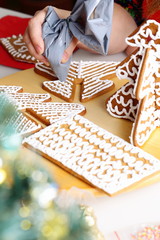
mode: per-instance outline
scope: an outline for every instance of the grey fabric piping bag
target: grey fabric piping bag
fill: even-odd
[[[54,71],[60,81],[65,81],[68,74],[71,58],[65,63],[61,63],[61,61],[64,51],[69,45],[72,40],[73,36],[90,48],[101,54],[107,54],[109,41],[111,30],[112,24],[113,4],[113,0],[77,0],[73,9],[69,17],[65,19],[60,19],[56,13],[53,7],[49,6],[45,20],[42,27],[42,33],[45,45],[44,55],[50,63],[51,67]]]

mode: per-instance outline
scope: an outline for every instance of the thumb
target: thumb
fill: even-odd
[[[74,36],[70,44],[66,50],[65,48],[65,50],[62,57],[61,63],[66,63],[68,61],[72,54],[78,43],[78,38],[77,40]]]

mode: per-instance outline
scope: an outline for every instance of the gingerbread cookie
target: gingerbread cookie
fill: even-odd
[[[150,91],[150,90],[152,87],[153,81],[155,85],[155,79],[153,76],[154,73],[156,68],[156,57],[154,49],[148,48],[144,50],[144,54],[140,64],[139,69],[137,76],[137,79],[135,83],[134,90],[134,94],[137,100],[143,99]]]
[[[29,135],[39,131],[41,128],[42,130],[42,126],[30,117],[27,115],[21,112],[17,111],[17,112],[8,122],[8,124],[12,124],[15,128],[17,134],[23,137],[25,137]]]
[[[46,125],[49,125],[62,118],[64,118],[70,115],[77,114],[83,115],[86,113],[86,109],[83,105],[76,103],[60,103],[50,102],[47,102],[43,103],[38,103],[33,105],[32,108],[26,110],[28,112],[36,118],[38,119]]]
[[[73,102],[75,94],[76,85],[73,78],[68,80],[68,79],[64,82],[59,81],[47,81],[43,82],[42,87],[43,89],[56,96],[68,102]]]
[[[58,97],[59,97],[68,102],[72,102],[74,100],[74,96],[76,87],[76,84],[81,84],[80,99],[81,102],[86,102],[105,93],[112,90],[114,86],[114,84],[112,80],[108,80],[111,78],[115,75],[116,67],[118,63],[114,62],[108,62],[92,61],[84,62],[80,61],[82,62],[72,62],[70,66],[69,72],[67,78],[65,82],[61,82],[60,80],[51,82],[52,81],[45,81],[42,86],[45,90],[53,94]]]
[[[37,123],[37,122],[27,115],[17,110],[17,106],[13,104],[13,101],[9,99],[5,93],[2,93],[1,96],[0,102],[1,108],[1,112],[3,115],[1,116],[0,133],[0,138],[1,140],[6,139],[6,133],[9,134],[13,133],[12,132],[12,128],[14,130],[16,135],[20,135],[21,137],[25,137],[40,130],[42,128],[40,124]],[[3,129],[8,129],[8,131],[6,132],[7,131]]]
[[[122,117],[126,118],[128,112],[133,112],[134,110],[134,104],[130,104],[130,111],[127,108],[129,103],[134,101],[137,102],[137,107],[136,116],[133,117],[134,122],[132,128],[130,139],[132,144],[137,146],[141,146],[145,143],[152,133],[156,127],[160,127],[160,117],[159,113],[160,105],[159,101],[160,97],[159,87],[160,79],[160,57],[159,53],[160,43],[160,24],[152,20],[149,20],[141,26],[137,31],[128,38],[128,42],[130,45],[139,47],[137,54],[133,53],[128,59],[127,63],[131,62],[135,63],[132,65],[132,69],[136,68],[135,74],[131,74],[130,68],[124,61],[120,65],[120,70],[118,76],[123,78],[123,76],[127,77],[131,82],[127,84],[132,84],[131,90],[132,94],[130,94],[128,100],[128,94],[124,94],[126,87],[125,85],[113,95],[107,102],[107,111],[112,115],[117,117],[121,117],[121,113],[122,111]],[[134,57],[138,60],[138,64],[136,64],[137,60],[133,61]],[[118,110],[120,107],[121,111],[116,111]],[[126,101],[128,104],[124,104]],[[141,56],[137,58],[138,55]],[[134,76],[132,80],[132,75]],[[115,105],[118,104],[118,107]]]
[[[130,188],[134,185],[143,180],[150,177],[154,174],[159,173],[160,167],[160,161],[142,150],[128,143],[122,139],[101,128],[90,121],[79,115],[74,115],[74,116],[60,120],[31,136],[27,138],[25,138],[23,142],[24,146],[31,148],[39,153],[51,161],[90,184],[104,191],[111,196]]]
[[[138,101],[135,97],[133,93],[134,86],[134,82],[132,81],[131,81],[127,83],[114,93],[110,98],[106,100],[106,109],[109,114],[115,117],[119,118],[128,119],[132,121],[134,121],[136,116],[138,105]]]
[[[45,94],[31,93],[7,93],[8,97],[12,100],[14,104],[18,106],[18,110],[25,110],[27,108],[31,108],[35,103],[46,102],[51,101],[51,98],[49,94]]]
[[[23,92],[23,87],[19,86],[12,86],[0,85],[0,93],[5,93],[3,92],[10,93],[16,93]]]
[[[135,82],[139,70],[139,66],[141,62],[144,51],[142,49],[138,49],[134,51],[134,53],[124,59],[117,67],[116,71],[116,75],[118,78],[119,79],[127,79]]]
[[[80,99],[81,102],[86,102],[112,90],[114,88],[114,84],[112,80],[108,80],[114,76],[117,63],[113,62],[94,62],[90,61],[88,62],[81,62],[79,66],[79,73],[78,77],[83,80],[81,84],[81,88]]]
[[[157,52],[159,48],[158,46],[160,43],[160,25],[157,21],[153,20],[148,20],[144,23],[133,32],[130,36],[126,38],[126,42],[130,45],[135,47],[144,48],[149,48],[154,47]]]
[[[24,41],[23,42],[23,37],[20,33],[19,35],[12,35],[11,37],[1,38],[0,41],[2,45],[6,50],[15,60],[20,61],[26,62],[29,63],[36,63],[36,59],[30,54],[26,45]]]
[[[44,64],[40,62],[38,62],[37,64],[36,62],[34,69],[35,73],[36,73],[43,76],[44,77],[45,77],[53,81],[54,80],[58,80],[56,74],[52,71],[51,67],[47,66]]]
[[[155,96],[153,92],[150,92],[148,95],[141,100],[139,106],[139,110],[133,125],[132,128],[131,136],[130,137],[131,143],[137,146],[142,146],[148,139],[154,130],[155,130],[158,124],[159,127],[159,121],[157,118],[155,104]]]
[[[135,145],[140,146],[144,144],[148,139],[152,133],[156,128],[160,126],[159,120],[160,118],[159,111],[156,107],[156,95],[155,91],[156,85],[156,78],[157,78],[156,74],[156,70],[158,66],[157,63],[156,53],[154,49],[147,48],[146,50],[145,59],[143,60],[141,68],[139,72],[139,77],[137,78],[137,82],[135,86],[136,90],[135,92],[136,98],[140,100],[140,102],[138,112],[134,123],[132,129],[131,138],[131,142]]]

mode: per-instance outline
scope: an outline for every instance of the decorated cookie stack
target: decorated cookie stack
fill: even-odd
[[[153,20],[149,20],[141,26],[136,32],[127,38],[128,44],[132,46],[137,47],[137,50],[130,56],[120,63],[118,67],[116,72],[119,79],[127,79],[130,81],[120,89],[107,100],[106,106],[107,110],[112,116],[120,118],[128,119],[133,121],[133,125],[130,138],[132,144],[138,146],[142,146],[147,140],[156,127],[160,127],[160,90],[159,92],[160,81],[160,24]]]

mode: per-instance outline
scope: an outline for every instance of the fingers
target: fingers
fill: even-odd
[[[42,38],[42,25],[45,19],[48,8],[47,7],[40,11],[37,11],[33,17],[30,20],[28,24],[28,26],[25,32],[23,37],[26,44],[30,53],[38,60],[45,63],[47,65],[49,65],[49,63],[47,59],[42,55],[44,51],[44,42]],[[69,46],[64,52],[61,63],[66,63],[72,54],[78,42],[78,41],[74,36]],[[60,18],[65,18],[69,16],[70,14],[70,12],[68,11],[55,8],[54,8],[57,14]]]
[[[77,40],[74,36],[68,48],[65,50],[62,58],[61,63],[66,63],[68,61],[72,54],[78,43],[78,38]]]
[[[42,38],[42,25],[45,19],[47,8],[44,8],[43,10],[36,12],[33,18],[31,18],[28,24],[28,26],[25,32],[23,37],[26,44],[30,53],[38,60],[44,62],[45,64],[49,64],[48,63],[47,59],[41,54],[44,52],[44,42]]]

